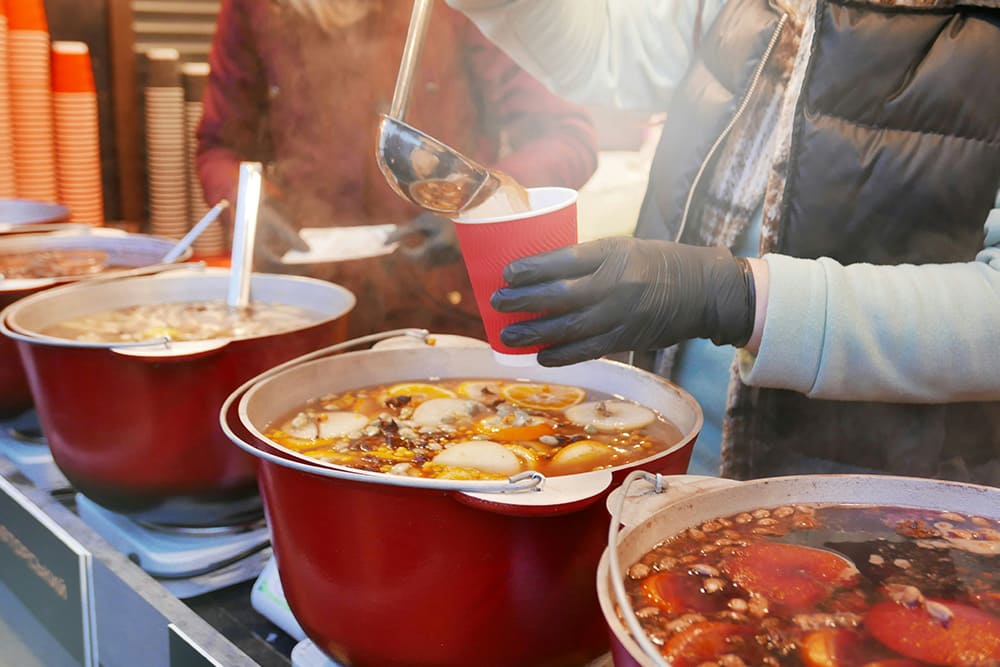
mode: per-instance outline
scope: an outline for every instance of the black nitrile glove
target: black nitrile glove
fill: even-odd
[[[284,254],[290,250],[309,251],[309,245],[299,234],[281,210],[280,205],[265,198],[259,207],[254,249],[254,269],[262,271],[274,271],[286,266],[282,261]]]
[[[399,250],[405,257],[419,265],[426,267],[442,266],[456,262],[462,257],[453,222],[446,218],[426,211],[409,222],[399,225],[386,239],[385,244],[392,243],[416,236],[422,237],[420,243],[415,245],[401,244]]]
[[[659,349],[690,338],[709,338],[717,344],[745,345],[753,332],[755,296],[750,266],[744,258],[734,258],[726,248],[693,246],[661,241],[626,238],[607,238],[514,261],[505,268],[503,276],[510,286],[494,292],[490,304],[500,312],[524,311],[545,313],[544,317],[511,325],[502,330],[501,341],[510,346],[548,345],[538,355],[539,363],[546,366],[564,365],[623,351]]]

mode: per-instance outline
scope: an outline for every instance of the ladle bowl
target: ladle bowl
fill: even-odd
[[[501,185],[501,180],[487,168],[403,121],[383,113],[380,120],[377,143],[377,159],[379,167],[389,184],[397,194],[424,209],[453,218],[463,211],[477,206],[486,201]]]

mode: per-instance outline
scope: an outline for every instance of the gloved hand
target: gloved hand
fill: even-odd
[[[419,236],[423,239],[416,245],[401,244],[398,251],[413,262],[425,267],[441,266],[456,262],[462,257],[453,222],[446,218],[426,211],[409,222],[400,225],[386,238],[386,244],[402,241],[411,237]]]
[[[717,344],[745,345],[753,331],[755,303],[753,280],[748,261],[734,257],[726,248],[691,246],[662,241],[627,238],[607,238],[517,260],[505,267],[504,278],[510,286],[495,291],[490,304],[500,312],[524,311],[546,313],[543,318],[512,324],[502,331],[501,340],[509,346],[549,345],[538,354],[539,364],[555,367],[618,352],[661,348],[689,338],[709,338]]]
[[[254,269],[261,271],[279,271],[286,266],[281,259],[288,250],[309,251],[309,245],[298,233],[281,209],[281,205],[272,199],[264,198],[259,208],[254,249]]]

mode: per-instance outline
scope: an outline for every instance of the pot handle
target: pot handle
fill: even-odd
[[[575,512],[590,506],[603,496],[614,480],[610,471],[601,470],[574,476],[547,477],[537,472],[529,471],[520,475],[534,475],[539,484],[531,490],[544,493],[510,493],[491,491],[480,492],[467,490],[453,494],[453,498],[462,504],[498,514],[510,516],[552,516]],[[508,480],[514,483],[516,475]]]
[[[638,524],[658,509],[711,488],[736,485],[740,482],[723,478],[687,475],[665,475],[637,470],[629,474],[622,483],[608,498],[607,503],[611,516],[608,533],[608,558],[610,583],[623,620],[627,626],[634,640],[656,667],[670,667],[657,647],[652,643],[639,623],[624,587],[625,573],[622,569],[617,548],[620,530],[626,526]],[[629,496],[629,490],[636,484],[645,485],[645,489],[638,494]]]

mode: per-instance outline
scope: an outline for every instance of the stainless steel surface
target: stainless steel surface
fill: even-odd
[[[253,254],[258,216],[263,186],[263,168],[260,162],[242,162],[240,166],[236,208],[235,211],[229,287],[226,300],[231,309],[243,309],[248,305],[250,297],[250,276],[253,266]]]
[[[427,210],[453,217],[462,211],[482,203],[500,187],[501,183],[487,168],[399,119],[383,114],[378,133],[377,159],[380,169],[393,190],[402,197]]]
[[[415,0],[413,6],[399,71],[389,112],[389,116],[402,120],[405,116],[411,95],[413,75],[419,62],[425,40],[426,29],[429,22],[433,6],[433,0]]]
[[[169,252],[164,255],[161,261],[167,263],[176,261],[193,243],[208,226],[218,218],[218,217],[230,204],[228,200],[223,199],[210,209],[189,231]]]
[[[389,114],[382,115],[379,127],[377,146],[377,160],[381,171],[394,191],[402,197],[427,210],[451,216],[486,200],[501,184],[489,170],[406,123],[404,119],[411,95],[413,76],[419,62],[434,0],[415,0]]]
[[[64,205],[53,203],[21,199],[0,199],[0,230],[9,226],[28,224],[59,222],[67,220],[69,216],[69,209]]]

